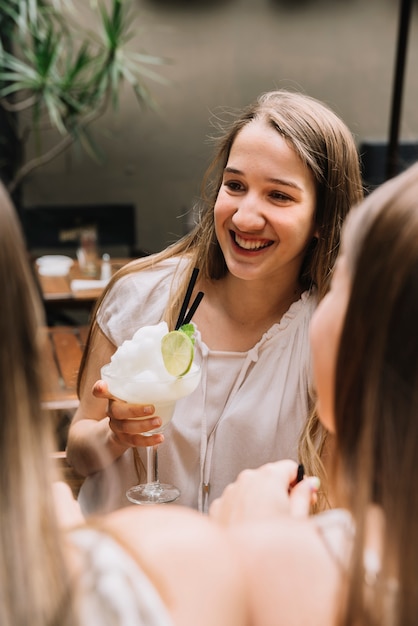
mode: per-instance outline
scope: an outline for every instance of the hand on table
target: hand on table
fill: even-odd
[[[209,514],[213,519],[226,526],[238,523],[259,520],[265,520],[282,514],[298,517],[304,517],[309,515],[310,506],[315,500],[319,482],[316,477],[309,477],[294,485],[296,479],[298,464],[288,459],[274,463],[269,463],[257,469],[247,469],[240,473],[236,481],[226,487],[221,497],[215,500],[210,507]]]
[[[107,414],[109,418],[109,426],[112,431],[117,442],[128,447],[141,447],[158,445],[164,440],[164,436],[161,432],[148,436],[144,436],[145,433],[161,426],[162,420],[157,416],[153,415],[155,406],[151,405],[131,404],[117,398],[110,394],[104,381],[100,380],[93,385],[93,395],[98,398],[104,399],[108,399],[108,407]]]

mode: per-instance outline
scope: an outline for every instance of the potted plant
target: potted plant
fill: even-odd
[[[147,78],[163,82],[163,78],[153,67],[164,63],[162,58],[127,49],[127,44],[134,38],[132,6],[128,0],[108,0],[107,4],[90,2],[89,9],[97,26],[96,30],[88,30],[80,24],[81,16],[72,0],[0,0],[0,125],[2,141],[0,145],[0,170],[3,180],[16,201],[19,197],[19,189],[25,177],[36,168],[41,167],[77,141],[92,155],[98,155],[88,129],[109,107],[117,107],[122,83],[127,83],[133,90],[140,105],[153,105],[152,97],[146,85]],[[55,129],[55,144],[45,146],[42,138],[46,128]],[[35,153],[29,156],[27,150],[29,139],[35,147]]]

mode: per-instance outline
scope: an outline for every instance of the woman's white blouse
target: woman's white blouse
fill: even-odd
[[[299,300],[292,304],[279,323],[273,325],[248,352],[222,352],[208,349],[196,328],[196,361],[201,364],[201,383],[191,395],[178,401],[172,421],[165,431],[165,441],[159,447],[159,481],[176,485],[182,491],[178,503],[206,511],[211,501],[221,495],[226,485],[235,480],[241,470],[285,458],[297,459],[298,439],[312,404],[309,338],[309,323],[316,304],[316,295],[305,291]],[[101,330],[115,346],[130,338],[139,327],[158,323],[162,318],[169,294],[180,272],[174,270],[186,260],[169,259],[152,268],[127,275],[118,281],[103,303],[97,318]],[[80,503],[85,513],[128,505],[125,490],[139,481],[131,448],[107,470],[86,478],[80,492]],[[145,449],[138,448],[139,454],[145,464]]]

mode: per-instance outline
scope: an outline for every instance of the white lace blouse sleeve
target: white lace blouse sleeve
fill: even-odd
[[[103,626],[173,626],[172,621],[157,591],[132,557],[110,536],[93,528],[84,528],[71,531],[71,540],[83,557],[83,568],[78,580],[78,608],[81,626],[90,626],[96,624]]]
[[[135,271],[119,279],[106,296],[97,314],[97,321],[100,328],[105,335],[115,346],[119,346],[125,339],[130,339],[136,330],[142,326],[155,324],[161,322],[169,296],[173,281],[182,272],[175,272],[185,261],[178,258],[170,258],[147,269]]]

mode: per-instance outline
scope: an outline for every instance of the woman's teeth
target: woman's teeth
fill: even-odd
[[[237,245],[242,248],[248,250],[258,250],[270,246],[272,242],[264,240],[253,240],[245,239],[241,237],[236,233],[234,233],[234,239]]]

